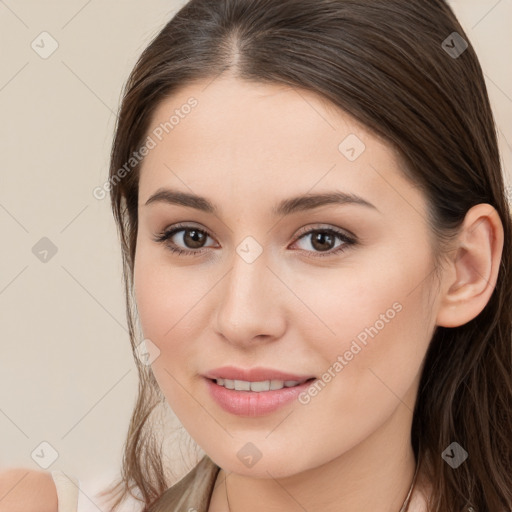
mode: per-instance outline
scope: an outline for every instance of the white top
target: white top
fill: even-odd
[[[105,498],[101,498],[96,495],[98,491],[102,490],[111,483],[111,479],[103,478],[94,482],[90,482],[86,485],[79,479],[72,475],[67,474],[61,470],[53,470],[51,472],[57,492],[58,500],[58,512],[98,512],[98,507],[104,504]],[[140,512],[143,507],[142,502],[132,498],[127,498],[123,505],[122,512]]]
[[[78,506],[80,482],[76,477],[66,475],[62,470],[55,470],[51,472],[57,490],[58,502],[58,512],[78,512]]]

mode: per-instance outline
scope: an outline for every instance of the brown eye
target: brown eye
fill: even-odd
[[[311,245],[317,250],[322,251],[332,249],[335,242],[335,236],[329,233],[325,235],[325,232],[319,231],[315,231],[311,233],[312,236],[311,241]]]
[[[201,231],[196,229],[187,229],[181,230],[185,233],[182,238],[183,241],[187,247],[194,249],[200,248],[207,238],[208,235]]]
[[[199,255],[203,253],[206,246],[204,245],[206,241],[210,236],[209,233],[194,226],[176,225],[171,228],[166,230],[155,238],[154,241],[162,243],[172,252],[177,253],[180,255]],[[183,233],[179,236],[177,236],[178,233]],[[179,246],[177,242],[181,243]]]
[[[315,257],[332,256],[340,253],[356,243],[355,239],[352,238],[340,231],[330,228],[318,228],[307,231],[300,236],[297,240],[298,241],[309,238],[310,240],[308,244],[312,249],[310,251],[308,247],[302,249],[308,253],[312,253],[311,257]],[[337,247],[336,244],[336,239],[340,240],[341,242]]]

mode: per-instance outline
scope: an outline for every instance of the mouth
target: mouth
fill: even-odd
[[[220,385],[227,387],[233,385],[238,382],[241,386],[240,390],[251,390],[247,387],[247,383],[252,384],[256,384],[256,388],[261,388],[268,381],[271,386],[283,382],[286,388],[286,382],[291,386],[303,383],[315,377],[310,374],[297,374],[272,368],[262,367],[243,368],[232,366],[223,366],[206,372],[203,376],[215,381]]]
[[[262,381],[248,381],[233,379],[204,377],[210,397],[223,409],[230,414],[245,417],[254,417],[268,415],[297,400],[300,395],[305,392],[312,383],[317,380],[316,377],[304,378],[294,381],[285,381],[274,379]]]
[[[299,380],[280,380],[274,379],[259,381],[248,381],[235,379],[219,378],[209,378],[210,381],[226,389],[243,392],[254,392],[258,393],[272,391],[280,390],[284,388],[290,388],[299,386],[314,381],[315,377]]]

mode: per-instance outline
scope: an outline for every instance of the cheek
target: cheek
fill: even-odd
[[[179,297],[184,295],[183,290],[170,269],[164,269],[153,260],[145,259],[143,250],[136,258],[134,277],[135,299],[137,306],[138,316],[144,339],[150,339],[160,352],[157,358],[151,363],[151,369],[158,384],[167,401],[174,410],[181,410],[180,404],[186,399],[180,392],[181,387],[176,383],[185,382],[181,372],[185,371],[186,366],[185,362],[190,358],[187,352],[187,344],[179,341],[185,338],[186,334],[180,331],[186,324],[186,315],[180,323],[180,318],[184,317],[186,305]]]
[[[428,248],[411,247],[409,251],[389,252],[389,257],[385,259],[383,254],[375,255],[375,264],[347,269],[337,275],[334,271],[328,280],[317,280],[315,288],[299,290],[307,303],[315,305],[314,312],[323,322],[308,314],[308,322],[320,326],[316,338],[310,337],[311,348],[322,356],[325,367],[322,379],[331,390],[324,393],[342,404],[353,404],[345,408],[348,413],[360,414],[372,416],[378,410],[384,411],[397,404],[398,398],[405,395],[417,376],[431,337],[433,328],[429,294],[431,283],[428,277],[434,267]],[[325,409],[317,411],[321,415],[327,413]]]
[[[193,306],[193,301],[195,280],[190,280],[190,274],[177,268],[173,268],[161,253],[142,244],[137,250],[134,269],[134,289],[138,312],[142,329],[146,338],[155,339],[155,343],[161,343],[163,339],[171,339],[175,330],[188,322],[186,316]]]
[[[413,258],[413,251],[405,251],[407,256],[401,256],[395,251],[383,251],[374,254],[371,261],[360,262],[337,269],[324,269],[315,275],[297,280],[293,288],[294,292],[310,310],[308,311],[299,305],[294,320],[302,322],[307,331],[313,333],[316,326],[317,334],[315,342],[318,350],[323,346],[337,350],[349,349],[351,340],[357,337],[363,343],[366,338],[376,337],[407,325],[420,327],[428,321],[428,313],[429,307],[426,300],[428,276],[433,268],[433,264],[427,252]],[[318,345],[319,336],[323,341]],[[423,324],[416,323],[423,319]]]
[[[208,280],[208,276],[190,267],[173,267],[164,255],[142,248],[136,257],[134,272],[134,290],[137,309],[143,336],[153,342],[160,351],[160,355],[152,364],[152,369],[159,384],[166,395],[176,389],[176,382],[170,377],[169,372],[181,382],[189,377],[189,373],[197,370],[189,366],[199,359],[198,354],[201,348],[194,340],[198,340],[205,327],[204,308],[207,304],[206,296],[211,285]]]
[[[139,317],[142,329],[145,337],[150,339],[157,344],[163,333],[171,327],[170,320],[165,314],[167,307],[167,301],[171,307],[173,301],[171,293],[165,291],[164,280],[162,275],[157,272],[153,265],[145,265],[143,258],[139,258],[136,263],[134,276],[135,298]]]

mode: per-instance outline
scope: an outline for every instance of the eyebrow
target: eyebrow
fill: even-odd
[[[275,216],[284,216],[299,212],[307,211],[327,205],[336,204],[340,205],[347,204],[361,205],[379,211],[374,205],[361,197],[355,194],[338,191],[333,191],[324,193],[300,195],[283,200],[272,208],[272,214]],[[174,204],[192,208],[208,213],[214,214],[218,214],[218,208],[211,202],[207,198],[190,193],[165,188],[161,188],[149,197],[145,204],[146,206],[158,202],[169,204]]]

